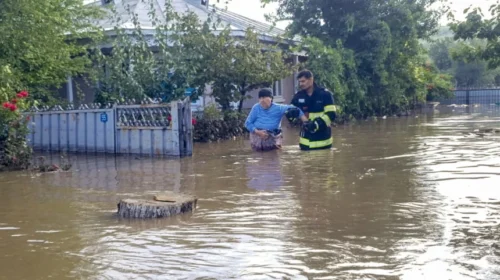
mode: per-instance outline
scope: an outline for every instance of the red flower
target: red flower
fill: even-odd
[[[192,125],[196,125],[197,122],[195,118],[192,118]]]
[[[169,122],[172,121],[172,118],[170,114],[167,118],[167,119]]]
[[[19,98],[24,98],[29,96],[27,95],[29,95],[27,91],[23,91],[19,92],[16,96]]]
[[[30,116],[27,116],[26,119],[26,121],[30,121]]]
[[[16,104],[17,103],[17,99],[12,99],[11,102],[12,104]]]
[[[8,109],[12,111],[18,110],[17,109],[17,105],[9,102],[5,102],[4,104],[3,102],[3,107],[6,109]]]

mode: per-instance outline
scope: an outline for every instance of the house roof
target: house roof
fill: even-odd
[[[221,21],[221,29],[225,26],[229,26],[233,31],[245,32],[249,27],[254,29],[259,34],[265,36],[277,36],[284,35],[285,31],[269,24],[257,21],[227,10],[211,6],[210,8],[202,5],[200,0],[172,0],[172,4],[175,11],[182,14],[188,11],[195,13],[201,20],[206,20],[210,12],[214,11]],[[129,13],[132,12],[137,15],[138,20],[143,30],[154,29],[149,15],[150,5],[154,6],[160,21],[165,20],[164,16],[165,0],[149,0],[152,2],[141,0],[115,0],[109,4],[105,4],[114,8],[120,17],[120,26],[125,29],[134,28],[133,20]],[[116,25],[110,13],[110,17],[99,21],[98,24],[105,30],[113,30]],[[91,3],[91,5],[101,5],[101,0]]]

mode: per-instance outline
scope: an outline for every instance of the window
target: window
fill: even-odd
[[[279,80],[279,81],[274,82],[273,89],[273,96],[277,97],[281,97],[283,92],[283,80]]]

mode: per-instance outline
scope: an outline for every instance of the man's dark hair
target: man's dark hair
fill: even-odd
[[[309,70],[303,70],[299,72],[297,76],[297,79],[304,78],[309,79],[313,78],[313,73]]]

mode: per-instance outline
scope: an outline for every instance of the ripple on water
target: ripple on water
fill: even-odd
[[[500,279],[500,194],[498,190],[500,159],[500,143],[495,135],[478,135],[473,131],[479,127],[495,126],[499,117],[485,119],[480,115],[438,115],[415,118],[394,118],[348,126],[334,127],[336,150],[303,153],[292,140],[296,133],[288,130],[283,150],[275,153],[253,153],[248,148],[248,140],[196,146],[196,158],[179,160],[160,160],[83,156],[75,158],[75,172],[30,178],[21,177],[8,178],[1,182],[0,202],[0,270],[12,279],[59,278],[69,275],[83,279],[366,279],[388,280],[429,279]],[[199,196],[199,206],[195,213],[161,220],[122,220],[110,217],[120,197],[150,196],[164,190],[189,191]],[[28,270],[25,263],[38,263]]]
[[[498,184],[500,180],[500,171],[498,173],[500,144],[495,138],[443,136],[439,137],[421,137],[418,141],[426,144],[418,146],[420,152],[416,158],[424,167],[416,170],[420,181],[432,183],[437,193],[429,201],[441,206],[434,208],[439,211],[440,230],[435,243],[431,244],[425,240],[420,240],[421,244],[417,253],[420,253],[415,264],[403,266],[403,279],[422,279],[418,277],[437,277],[441,279],[500,279],[500,272],[499,268],[500,259],[496,249],[500,235],[498,203],[500,199]],[[417,241],[400,243],[400,257],[404,258],[409,252],[406,246]],[[457,120],[437,120],[435,126],[441,128],[454,124]],[[477,121],[469,118],[467,129],[472,131],[471,126],[487,122],[483,120]],[[457,133],[450,126],[447,133]],[[445,147],[452,147],[451,151]]]

